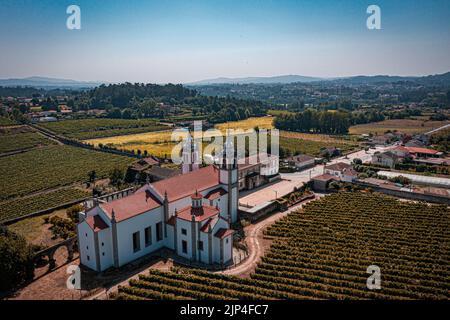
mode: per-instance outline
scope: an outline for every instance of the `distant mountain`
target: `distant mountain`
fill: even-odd
[[[223,77],[212,79],[203,80],[186,84],[189,85],[200,85],[223,84],[251,84],[249,83],[258,84],[282,84],[298,82],[312,82],[326,80],[323,78],[312,77],[297,75],[281,75],[283,76],[261,77],[255,77],[233,78],[227,78]]]
[[[324,78],[295,75],[288,75],[268,77],[257,77],[235,78],[227,78],[223,77],[219,78],[199,81],[187,84],[186,85],[195,86],[221,84],[286,84],[298,82],[318,82],[322,81],[327,82],[334,82],[344,84],[352,84],[356,85],[363,84],[389,83],[398,82],[415,82],[424,85],[450,85],[450,72],[447,73],[427,76],[395,76],[383,75],[365,76],[363,75],[347,77]]]
[[[34,76],[35,77],[20,78],[0,79],[0,86],[7,87],[14,87],[18,86],[40,88],[48,89],[55,88],[90,88],[98,86],[102,84],[101,82],[95,82],[79,81],[67,79],[61,79],[44,77],[40,77]]]

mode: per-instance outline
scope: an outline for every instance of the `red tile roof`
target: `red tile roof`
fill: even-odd
[[[226,194],[227,193],[224,189],[219,187],[213,190],[212,190],[205,195],[205,198],[209,200],[213,200],[218,198]]]
[[[167,222],[167,224],[174,226],[175,225],[176,217],[177,216],[171,216]]]
[[[214,236],[218,238],[222,239],[228,236],[233,234],[234,232],[234,230],[230,229],[220,228],[215,234]]]
[[[353,167],[349,164],[341,162],[339,162],[337,163],[325,166],[325,169],[327,169],[335,171],[341,171],[348,168],[349,168]]]
[[[189,196],[197,190],[200,192],[204,190],[219,185],[219,169],[211,165],[185,174],[179,175],[163,180],[153,183],[153,186],[163,197],[166,191],[170,202]]]
[[[411,153],[415,153],[430,154],[434,155],[440,153],[439,151],[431,149],[416,147],[405,147],[406,150]]]
[[[219,219],[219,217],[214,217],[212,218],[211,218],[202,226],[200,230],[203,232],[208,232],[208,229],[210,225],[212,230]]]
[[[194,200],[200,200],[204,197],[197,191],[195,193],[191,195],[191,199]]]
[[[116,217],[116,221],[119,222],[140,214],[144,213],[148,211],[156,208],[162,205],[150,192],[144,192],[138,192],[128,196],[111,202],[105,203],[100,204],[100,206],[111,219],[112,217],[112,211],[114,211]]]
[[[347,175],[348,176],[356,176],[359,174],[352,168],[347,168],[343,170],[343,174]]]
[[[99,215],[96,215],[92,216],[87,216],[85,220],[87,223],[91,228],[95,232],[108,228],[108,226],[104,221]]]
[[[189,221],[192,221],[192,216],[195,216],[195,221],[198,222],[203,221],[206,219],[211,218],[219,214],[219,210],[217,208],[209,206],[203,205],[202,207],[198,208],[193,208],[189,206],[178,211],[177,216],[178,218]]]
[[[332,175],[328,174],[323,174],[312,178],[312,180],[326,181],[333,180],[338,180],[338,178]]]

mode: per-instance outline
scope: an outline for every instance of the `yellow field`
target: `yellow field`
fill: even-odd
[[[253,129],[257,127],[260,129],[269,129],[273,128],[273,120],[274,118],[270,116],[265,116],[267,117],[263,117],[249,118],[245,120],[229,122],[215,125],[217,126],[214,127],[222,131],[224,131],[227,129],[240,129],[244,130]]]
[[[389,130],[393,131],[394,130],[405,133],[410,134],[421,133],[429,131],[440,127],[450,123],[449,121],[428,121],[405,119],[394,119],[392,120],[387,120],[379,122],[359,125],[353,126],[349,128],[350,134],[367,134],[371,133],[376,134],[382,134]]]
[[[170,157],[173,148],[177,143],[172,141],[172,130],[165,131],[151,132],[109,137],[86,140],[83,141],[97,146],[100,144],[113,146],[119,149],[130,150],[141,150],[142,152],[146,151],[150,154],[160,157]],[[260,117],[258,118],[250,118],[245,120],[220,124],[216,125],[215,128],[225,134],[226,129],[238,129],[247,130],[255,128],[256,126],[262,129],[266,128],[269,129],[273,127],[272,125],[273,117]],[[212,137],[218,135],[218,131],[209,131],[203,134],[203,137]]]
[[[173,149],[178,143],[171,140],[172,134],[172,130],[152,132],[94,139],[84,141],[97,146],[100,144],[113,146],[119,149],[139,151],[143,152],[146,151],[150,154],[163,158],[165,157],[170,158]],[[217,135],[219,130],[224,134],[227,129],[235,129],[248,130],[256,127],[269,129],[274,127],[272,126],[273,117],[261,117],[257,118],[250,118],[246,120],[219,124],[215,126],[216,131],[202,133],[204,137],[212,137]],[[280,131],[280,137],[305,141],[317,142],[322,144],[339,145],[355,145],[354,141],[347,140],[323,134],[314,134],[300,133],[285,131]]]

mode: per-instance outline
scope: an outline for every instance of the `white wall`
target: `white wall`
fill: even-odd
[[[88,222],[84,221],[79,223],[77,227],[78,231],[78,238],[80,254],[80,262],[91,269],[97,271],[95,251],[94,232],[87,223]],[[89,255],[89,261],[88,257]]]
[[[232,235],[230,235],[223,239],[224,257],[224,263],[228,262],[232,257],[232,252],[231,254],[232,246]]]
[[[232,200],[233,198],[232,205],[231,220],[233,223],[237,221],[238,211],[238,206],[237,208],[238,202],[238,187],[232,189]]]
[[[101,271],[105,270],[113,266],[114,264],[113,252],[112,247],[113,249],[112,239],[111,228],[107,228],[98,232],[98,246],[99,250],[100,262]]]
[[[200,239],[197,239],[203,242],[203,249],[202,251],[198,250],[198,256],[200,257],[200,261],[204,263],[209,263],[209,250],[208,237],[208,233],[200,232]]]
[[[162,217],[163,207],[158,207],[148,212],[117,223],[117,240],[118,244],[119,266],[121,266],[127,263],[143,256],[159,249],[164,246],[167,241],[173,241],[173,239],[164,241],[164,239],[158,242],[156,240],[156,225],[158,222],[162,222]],[[140,232],[140,250],[134,253],[133,246],[133,233],[138,231]],[[152,232],[152,245],[145,247],[145,228],[151,226]],[[163,234],[164,232],[164,225],[163,227]]]
[[[177,254],[185,258],[190,259],[192,258],[192,240],[191,225],[191,221],[187,221],[182,219],[177,219]],[[187,253],[183,253],[182,250],[182,242],[183,240],[187,242]],[[181,231],[182,229],[186,229],[186,235],[183,235]]]

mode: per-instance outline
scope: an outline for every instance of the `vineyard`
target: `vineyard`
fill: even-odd
[[[68,188],[24,198],[5,201],[0,203],[0,222],[2,221],[20,217],[42,210],[53,208],[57,206],[77,200],[83,199],[89,196],[90,194],[81,190],[73,188]]]
[[[267,237],[274,239],[270,249],[258,264],[254,273],[248,278],[218,274],[196,269],[176,268],[169,272],[150,270],[148,275],[141,275],[138,279],[130,281],[129,286],[119,288],[118,299],[327,299],[450,299],[450,211],[446,206],[402,202],[384,195],[360,193],[339,193],[308,203],[303,210],[291,213],[268,228],[265,233]],[[367,290],[367,268],[372,264],[381,268],[381,290]]]
[[[16,123],[15,121],[10,119],[6,117],[0,117],[0,126],[6,126],[15,125]]]
[[[10,132],[0,133],[0,153],[10,152],[22,149],[27,149],[32,148],[38,146],[42,146],[52,144],[54,144],[54,142],[48,139],[37,132],[29,131],[30,132],[8,133]]]
[[[87,181],[89,171],[95,170],[98,178],[105,177],[114,168],[120,168],[124,169],[133,161],[131,158],[100,152],[94,152],[89,150],[74,147],[57,145],[36,149],[23,153],[0,158],[0,175],[2,178],[0,181],[0,200],[5,200],[15,197],[29,195],[30,193],[62,186],[68,185],[78,181]]]
[[[280,148],[287,150],[294,154],[298,153],[311,155],[316,156],[320,155],[321,148],[329,147],[332,146],[341,149],[342,152],[350,151],[355,149],[355,145],[353,145],[346,143],[333,143],[321,141],[307,140],[296,138],[288,137],[281,135],[279,140],[280,144]]]
[[[148,119],[133,120],[117,119],[108,119],[92,119],[70,120],[44,123],[39,125],[55,133],[79,140],[90,139],[137,133],[156,131],[167,129],[167,126],[160,124],[154,120]]]

